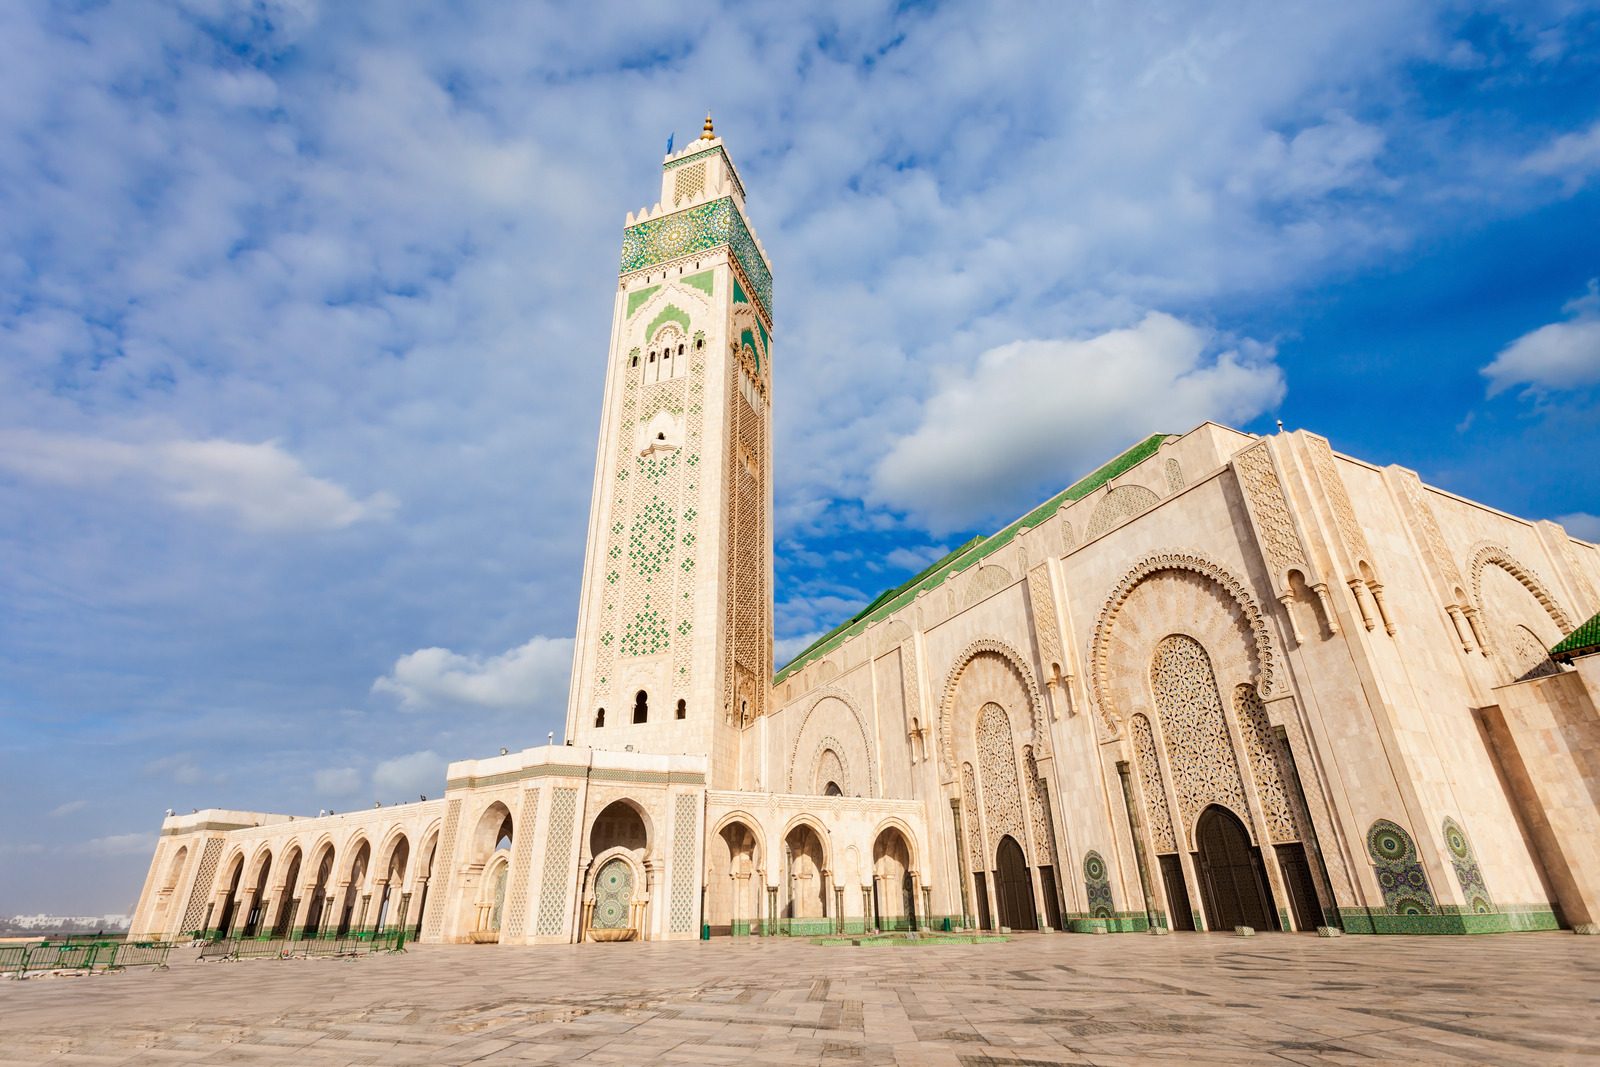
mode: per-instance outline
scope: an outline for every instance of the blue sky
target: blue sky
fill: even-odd
[[[622,215],[653,199],[665,136],[692,137],[709,106],[750,188],[749,211],[776,269],[775,443],[780,651],[792,651],[964,538],[994,528],[1137,439],[1211,418],[1256,430],[1309,426],[1360,457],[1411,466],[1442,487],[1600,539],[1593,458],[1600,440],[1600,11],[1594,3],[897,5],[867,2],[774,6],[242,3],[0,4],[0,912],[125,910],[137,894],[163,809],[205,805],[315,813],[438,792],[445,761],[533,743],[561,727]]]

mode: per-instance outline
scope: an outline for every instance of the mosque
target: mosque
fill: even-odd
[[[423,942],[529,944],[958,928],[1108,932],[1233,930],[1464,934],[1568,927],[1592,933],[1600,919],[1600,574],[1600,550],[1547,521],[1526,521],[1424,484],[1413,471],[1341,455],[1308,430],[1257,436],[1213,424],[1147,437],[991,536],[976,538],[877,600],[780,669],[773,663],[772,271],[747,217],[741,176],[708,117],[703,137],[663,160],[660,202],[625,221],[565,734],[553,744],[451,763],[438,799],[315,817],[215,809],[166,818],[133,921],[133,936],[319,937],[398,928]]]

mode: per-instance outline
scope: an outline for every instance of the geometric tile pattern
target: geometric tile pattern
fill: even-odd
[[[978,772],[983,796],[983,814],[991,848],[998,850],[1002,836],[1010,834],[1019,845],[1025,845],[1028,840],[1025,830],[1012,732],[1007,714],[998,704],[990,703],[982,709],[977,727],[976,738],[979,760]]]
[[[1493,903],[1478,865],[1472,845],[1463,828],[1454,819],[1446,817],[1442,825],[1442,830],[1455,872],[1468,908],[1474,913],[1485,914],[1494,911]]]
[[[698,798],[695,794],[681,793],[675,797],[674,816],[674,839],[672,855],[672,884],[670,909],[670,930],[675,933],[690,932],[694,926],[695,891],[698,874],[694,860]]]
[[[607,862],[596,875],[594,890],[594,909],[590,924],[593,929],[625,929],[630,917],[633,894],[633,877],[631,865],[622,856],[616,856]]]
[[[535,838],[538,796],[537,788],[526,788],[523,793],[513,851],[510,861],[510,908],[502,928],[503,938],[507,940],[522,937],[527,913],[531,860]]]
[[[679,502],[682,507],[679,539],[681,558],[677,566],[677,593],[674,603],[678,622],[675,628],[682,640],[674,642],[672,681],[682,685],[688,678],[692,625],[695,607],[695,582],[696,549],[700,534],[697,503],[699,499],[697,475],[701,456],[703,433],[703,411],[705,376],[704,331],[696,331],[690,346],[690,366],[686,399],[685,482]]]
[[[1185,837],[1187,840],[1201,811],[1210,804],[1220,804],[1248,822],[1249,809],[1245,801],[1240,773],[1230,740],[1210,659],[1202,645],[1187,635],[1174,634],[1160,640],[1154,652],[1151,673],[1156,706],[1159,713]]]
[[[452,867],[462,807],[461,799],[453,799],[448,802],[441,832],[439,848],[437,854],[441,861],[441,869],[435,872],[430,880],[435,900],[448,900],[447,893],[451,881]],[[441,932],[445,909],[440,905],[427,911],[424,936],[428,938],[437,938]]]
[[[1185,486],[1185,479],[1180,464],[1176,458],[1167,458],[1165,465],[1165,472],[1170,492],[1176,492]]]
[[[187,906],[182,921],[176,932],[183,933],[199,929],[209,898],[209,893],[224,844],[223,838],[211,838],[206,841],[199,866],[193,881]]]
[[[674,177],[674,205],[699,196],[704,190],[706,175],[706,162],[702,162],[678,169]]]
[[[770,271],[731,197],[725,197],[646,221],[625,229],[620,258],[620,274],[626,275],[678,257],[727,245],[750,280],[760,307],[771,317],[772,281]]]
[[[1178,851],[1166,795],[1163,784],[1151,726],[1147,718],[1140,713],[1132,717],[1132,734],[1150,831],[1158,854],[1170,854]]]
[[[1096,507],[1092,515],[1085,535],[1086,539],[1093,539],[1125,519],[1140,514],[1159,503],[1159,498],[1149,489],[1134,484],[1111,489]]]
[[[766,615],[768,603],[765,512],[768,435],[764,411],[757,411],[741,389],[744,372],[737,370],[729,375],[726,396],[732,432],[725,465],[726,527],[728,543],[723,632],[726,652],[722,694],[727,715],[752,721],[765,713],[764,701],[772,675]]]
[[[1270,840],[1275,844],[1292,842],[1300,839],[1288,793],[1280,767],[1278,753],[1278,742],[1267,716],[1266,708],[1254,686],[1241,684],[1235,688],[1235,712],[1242,734],[1256,789],[1263,808]]]
[[[967,826],[967,838],[969,853],[969,863],[973,872],[980,872],[986,870],[988,865],[985,860],[978,814],[978,795],[974,771],[970,762],[963,762],[961,770],[962,776],[964,801],[962,806]]]
[[[616,656],[647,656],[672,649],[672,685],[681,685],[688,676],[694,603],[696,552],[700,539],[698,477],[701,458],[705,364],[705,331],[696,331],[686,343],[689,373],[646,386],[633,376],[625,378],[621,399],[613,495],[604,566],[600,630],[592,688],[601,704],[612,689]],[[682,419],[685,436],[682,449],[642,457],[637,454],[634,432],[664,410]]]
[[[1384,896],[1386,909],[1390,914],[1407,915],[1433,914],[1437,911],[1435,900],[1420,862],[1414,842],[1408,832],[1392,821],[1380,819],[1374,822],[1367,835],[1368,852],[1375,865],[1377,877]]]
[[[1028,786],[1030,815],[1038,865],[1058,868],[1053,826],[1048,814],[1048,800],[1047,787],[1039,771],[1032,746],[1024,747],[1024,772]]]
[[[1113,914],[1114,906],[1106,863],[1098,852],[1090,850],[1086,855],[1084,862],[1084,874],[1090,915],[1097,917],[1109,917]]]
[[[1261,535],[1262,546],[1279,580],[1288,568],[1306,566],[1305,555],[1266,441],[1257,444],[1236,454],[1233,466],[1250,505],[1250,512]]]
[[[575,788],[556,788],[552,795],[550,830],[546,842],[544,868],[542,873],[536,930],[536,936],[558,936],[564,932],[567,915],[567,900],[577,792]]]

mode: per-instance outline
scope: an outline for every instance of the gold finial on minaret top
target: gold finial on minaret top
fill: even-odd
[[[716,138],[713,129],[713,123],[711,115],[709,111],[703,125],[703,131],[700,138],[702,140],[710,140]]]

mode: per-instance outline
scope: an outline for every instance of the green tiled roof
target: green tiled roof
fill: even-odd
[[[906,605],[922,591],[934,588],[953,575],[965,570],[1004,546],[1022,530],[1038,526],[1055,514],[1064,503],[1081,499],[1151,456],[1173,435],[1157,434],[1148,437],[989,537],[976,536],[903,584],[882,593],[854,616],[823,636],[799,654],[776,674],[775,684],[839,646],[847,639],[863,632],[867,627]]]
[[[1551,659],[1569,662],[1575,657],[1600,652],[1600,612],[1582,624],[1564,639],[1552,648],[1549,654]]]

